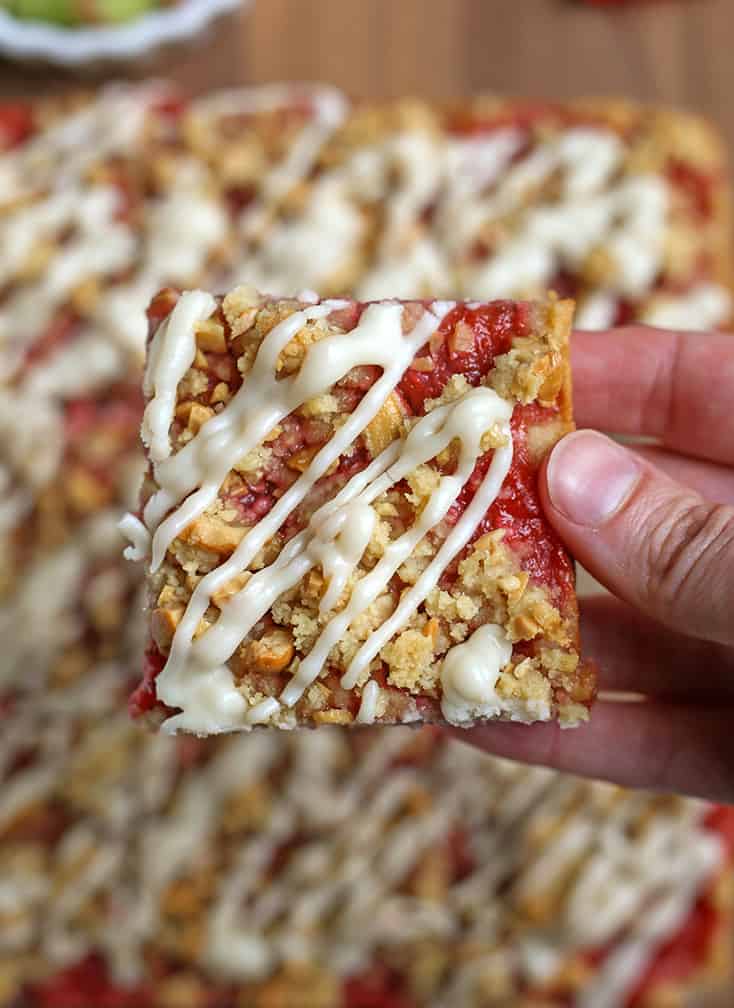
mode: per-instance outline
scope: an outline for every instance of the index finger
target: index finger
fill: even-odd
[[[570,345],[574,384],[575,415],[579,426],[594,427],[613,433],[653,436],[677,452],[734,465],[734,336],[723,333],[683,333],[638,325],[600,332],[575,332]]]
[[[452,736],[491,754],[530,764],[546,766],[577,775],[607,780],[622,786],[683,793],[729,803],[734,801],[731,767],[733,745],[731,727],[732,707],[720,703],[705,707],[681,705],[659,702],[621,703],[599,701],[594,705],[591,722],[566,732],[556,723],[527,725],[504,722],[490,722],[471,728],[446,729]]]

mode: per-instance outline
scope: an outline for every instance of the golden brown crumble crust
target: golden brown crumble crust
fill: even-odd
[[[391,583],[350,626],[331,653],[326,674],[295,706],[299,722],[352,723],[362,687],[372,671],[385,670],[378,703],[378,720],[391,721],[417,715],[414,698],[433,701],[433,720],[441,693],[439,675],[443,655],[488,621],[504,627],[511,642],[532,645],[528,653],[520,649],[501,675],[496,689],[503,700],[536,703],[570,723],[585,719],[593,690],[592,671],[579,663],[576,600],[567,597],[561,610],[542,584],[534,584],[498,528],[473,542],[455,571],[452,582],[434,590],[358,681],[356,693],[343,690],[335,683],[363,642],[394,612],[399,596]],[[273,462],[298,475],[319,447],[346,418],[342,388],[337,386],[310,400],[267,435],[263,443],[238,462],[227,477],[217,500],[174,541],[163,565],[151,581],[151,634],[156,645],[165,655],[189,598],[200,579],[232,553],[247,532],[248,520],[232,502],[242,490],[272,472]],[[196,327],[197,356],[193,366],[180,382],[172,434],[173,452],[183,447],[235,392],[234,384],[246,378],[262,341],[273,327],[303,306],[298,301],[265,301],[250,288],[238,287],[223,298],[213,317]],[[527,441],[532,462],[536,465],[560,436],[572,428],[568,343],[573,304],[553,298],[531,309],[532,329],[514,336],[509,351],[497,357],[485,381],[504,399],[551,409],[546,421],[529,426]],[[276,693],[314,643],[326,621],[318,606],[327,584],[318,568],[281,596],[229,662],[241,693],[253,704]],[[387,544],[410,525],[439,480],[437,465],[452,464],[453,447],[408,475],[406,489],[393,488],[375,499],[377,522],[360,566],[369,571],[382,555]],[[397,436],[406,435],[412,422],[399,395],[391,394],[360,440],[372,458]],[[344,329],[338,311],[333,318],[308,321],[281,352],[277,367],[282,376],[295,374],[309,345]],[[268,542],[248,568],[215,595],[194,636],[198,638],[218,620],[219,609],[252,575],[276,558],[284,541],[280,534]],[[403,588],[414,584],[440,545],[440,532],[423,539],[397,572]],[[319,441],[278,460],[272,453],[293,423],[319,424]],[[470,386],[458,373],[446,383],[441,398],[425,401],[427,410],[459,398]],[[211,371],[222,373],[222,359],[234,377],[230,384],[213,381]],[[415,323],[412,304],[404,306],[406,328]],[[495,446],[494,433],[488,430],[482,444],[486,451]],[[336,612],[346,604],[354,576],[337,604]],[[149,482],[145,497],[156,488]]]

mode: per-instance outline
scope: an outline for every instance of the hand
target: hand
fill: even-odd
[[[633,786],[677,791],[734,803],[734,335],[674,333],[637,326],[603,333],[576,333],[572,346],[577,421],[582,425],[629,435],[648,435],[657,439],[656,447],[625,448],[593,430],[578,430],[556,445],[541,475],[541,492],[548,517],[574,555],[616,597],[600,596],[581,601],[582,651],[598,665],[600,693],[589,724],[566,732],[551,724],[527,726],[496,723],[455,734],[493,753]],[[641,693],[641,702],[624,702],[610,694]]]

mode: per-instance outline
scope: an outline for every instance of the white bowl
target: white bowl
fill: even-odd
[[[127,60],[137,57],[162,44],[187,38],[195,34],[212,18],[250,2],[250,0],[182,0],[176,6],[152,12],[118,25],[65,28],[45,22],[19,19],[0,9],[0,52],[18,58],[41,59],[51,63],[73,66],[103,60]]]

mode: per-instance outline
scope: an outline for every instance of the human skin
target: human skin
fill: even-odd
[[[556,445],[541,474],[541,493],[547,516],[574,555],[613,595],[581,600],[583,651],[598,665],[600,694],[588,724],[566,733],[554,725],[487,724],[455,735],[494,754],[638,787],[674,791],[734,803],[734,337],[727,334],[678,333],[634,326],[608,332],[575,334],[572,343],[576,419],[581,428]],[[597,431],[654,438],[656,444],[625,448]]]

